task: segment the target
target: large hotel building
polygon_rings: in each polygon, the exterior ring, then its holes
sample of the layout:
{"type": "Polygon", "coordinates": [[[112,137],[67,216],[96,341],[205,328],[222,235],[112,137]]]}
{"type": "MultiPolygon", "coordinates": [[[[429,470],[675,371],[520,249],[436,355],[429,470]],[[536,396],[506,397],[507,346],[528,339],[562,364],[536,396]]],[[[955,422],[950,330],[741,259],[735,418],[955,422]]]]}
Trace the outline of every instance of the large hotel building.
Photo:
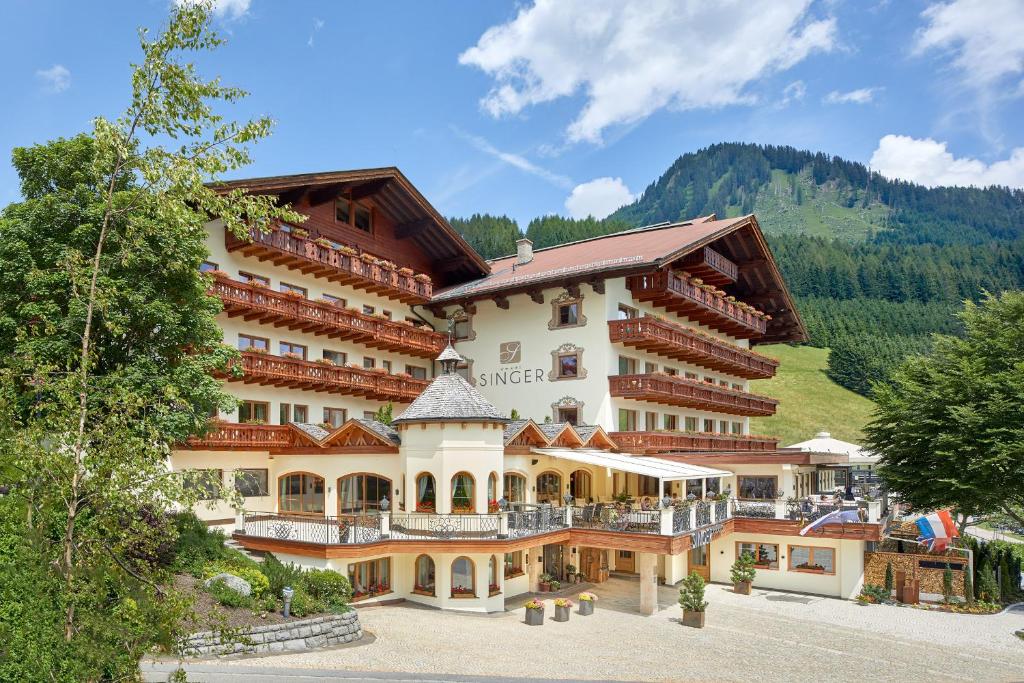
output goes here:
{"type": "Polygon", "coordinates": [[[538,590],[542,579],[604,581],[611,575],[637,575],[637,606],[647,614],[657,609],[656,583],[674,584],[695,570],[711,581],[728,582],[730,565],[741,551],[755,555],[759,586],[849,598],[862,587],[865,549],[881,537],[884,503],[834,498],[836,471],[847,466],[845,456],[781,450],[774,438],[750,433],[750,417],[773,415],[777,401],[749,392],[749,380],[773,377],[778,363],[754,350],[760,344],[802,341],[807,333],[754,217],[699,217],[537,250],[524,238],[514,255],[488,262],[478,255],[396,168],[238,180],[224,186],[275,196],[308,218],[239,240],[214,219],[208,225],[210,291],[222,301],[224,342],[241,350],[241,374],[224,378],[240,407],[173,452],[173,468],[212,470],[246,496],[243,510],[213,500],[196,511],[212,524],[222,525],[242,547],[308,566],[329,567],[350,575],[358,601],[409,600],[447,609],[498,611],[511,596],[538,590]],[[802,527],[841,506],[858,508],[860,522],[825,525],[801,537],[802,527]],[[392,423],[376,422],[376,412],[391,403],[392,423]]]}

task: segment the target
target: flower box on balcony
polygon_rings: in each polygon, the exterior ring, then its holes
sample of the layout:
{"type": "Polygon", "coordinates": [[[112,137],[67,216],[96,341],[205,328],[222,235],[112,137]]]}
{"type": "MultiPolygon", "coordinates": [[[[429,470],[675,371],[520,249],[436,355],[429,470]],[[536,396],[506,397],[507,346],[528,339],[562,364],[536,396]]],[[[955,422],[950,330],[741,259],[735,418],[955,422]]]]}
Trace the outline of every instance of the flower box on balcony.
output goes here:
{"type": "Polygon", "coordinates": [[[407,267],[403,267],[398,269],[398,274],[406,276],[414,276],[414,273],[413,269],[407,267]]]}
{"type": "Polygon", "coordinates": [[[309,237],[309,231],[305,229],[296,227],[292,227],[289,232],[293,236],[298,238],[305,239],[309,237]]]}
{"type": "Polygon", "coordinates": [[[283,295],[288,298],[295,299],[302,299],[306,296],[301,292],[296,291],[292,290],[284,291],[283,295]]]}
{"type": "Polygon", "coordinates": [[[333,367],[336,366],[335,362],[329,359],[325,358],[321,358],[314,361],[314,362],[320,365],[329,366],[333,367]]]}
{"type": "Polygon", "coordinates": [[[251,280],[247,283],[255,288],[259,288],[264,289],[268,288],[270,286],[268,284],[260,280],[251,280]]]}
{"type": "Polygon", "coordinates": [[[319,237],[313,240],[315,244],[329,249],[334,247],[333,243],[329,240],[323,237],[319,237]]]}
{"type": "Polygon", "coordinates": [[[286,358],[296,360],[306,360],[301,353],[291,352],[285,352],[280,354],[282,358],[286,358]]]}
{"type": "Polygon", "coordinates": [[[341,253],[350,256],[358,255],[358,251],[355,249],[346,245],[339,245],[336,250],[341,253]]]}
{"type": "Polygon", "coordinates": [[[414,276],[415,280],[422,283],[428,284],[432,282],[432,278],[428,275],[423,273],[421,273],[414,276]]]}

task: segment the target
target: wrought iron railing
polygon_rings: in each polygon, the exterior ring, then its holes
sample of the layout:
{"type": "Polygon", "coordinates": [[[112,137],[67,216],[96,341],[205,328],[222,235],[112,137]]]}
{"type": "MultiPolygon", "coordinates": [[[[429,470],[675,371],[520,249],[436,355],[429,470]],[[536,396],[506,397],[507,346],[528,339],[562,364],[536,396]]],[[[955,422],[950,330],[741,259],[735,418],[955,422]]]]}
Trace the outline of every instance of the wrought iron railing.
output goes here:
{"type": "Polygon", "coordinates": [[[561,529],[567,526],[564,508],[558,508],[548,505],[527,506],[523,505],[515,505],[508,513],[508,536],[512,538],[518,538],[561,529]]]}
{"type": "Polygon", "coordinates": [[[696,526],[699,527],[708,525],[712,523],[711,508],[711,503],[706,501],[702,501],[695,503],[695,512],[696,526]]]}
{"type": "Polygon", "coordinates": [[[433,514],[393,513],[391,517],[390,532],[392,540],[423,540],[436,539],[440,540],[463,539],[498,539],[501,517],[497,514],[433,514]]]}
{"type": "Polygon", "coordinates": [[[659,534],[660,530],[661,510],[624,510],[611,506],[605,506],[600,504],[572,508],[572,528],[582,528],[609,531],[638,533],[659,534]]]}
{"type": "Polygon", "coordinates": [[[770,519],[776,518],[776,505],[774,501],[743,501],[737,500],[733,513],[735,517],[751,518],[770,519]]]}
{"type": "Polygon", "coordinates": [[[245,535],[276,540],[326,545],[362,544],[376,542],[382,539],[380,515],[350,516],[315,516],[297,515],[263,512],[248,512],[243,515],[243,528],[245,535]]]}
{"type": "Polygon", "coordinates": [[[673,508],[673,534],[680,534],[692,531],[691,518],[691,511],[689,506],[677,506],[673,508]]]}

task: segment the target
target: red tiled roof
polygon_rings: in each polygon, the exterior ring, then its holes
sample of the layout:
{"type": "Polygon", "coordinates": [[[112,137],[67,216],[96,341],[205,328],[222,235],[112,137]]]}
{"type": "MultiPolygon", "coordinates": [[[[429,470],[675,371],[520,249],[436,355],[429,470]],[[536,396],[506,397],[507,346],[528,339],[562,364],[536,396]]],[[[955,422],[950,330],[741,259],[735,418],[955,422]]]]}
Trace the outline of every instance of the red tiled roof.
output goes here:
{"type": "Polygon", "coordinates": [[[553,280],[621,270],[634,270],[671,261],[717,238],[748,220],[749,216],[721,220],[710,220],[709,216],[685,222],[636,229],[542,249],[535,250],[533,260],[527,264],[517,265],[515,255],[491,261],[491,273],[486,277],[448,288],[435,294],[433,301],[440,302],[474,296],[487,292],[553,280]]]}

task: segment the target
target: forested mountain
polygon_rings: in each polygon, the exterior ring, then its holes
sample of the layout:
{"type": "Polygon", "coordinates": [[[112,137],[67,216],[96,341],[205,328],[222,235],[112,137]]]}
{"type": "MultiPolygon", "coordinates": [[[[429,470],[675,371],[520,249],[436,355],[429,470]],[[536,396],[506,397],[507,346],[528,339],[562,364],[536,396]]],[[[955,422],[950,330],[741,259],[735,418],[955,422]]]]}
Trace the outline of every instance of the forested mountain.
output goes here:
{"type": "MultiPolygon", "coordinates": [[[[977,299],[982,292],[1024,287],[1024,191],[1004,188],[930,188],[884,178],[861,164],[792,148],[746,144],[719,144],[681,157],[635,201],[603,220],[574,220],[551,215],[532,220],[526,232],[538,248],[647,224],[716,213],[721,217],[756,213],[809,329],[812,345],[831,348],[829,373],[836,381],[860,393],[869,393],[869,381],[886,378],[889,367],[908,353],[925,349],[931,332],[957,333],[954,313],[964,299],[977,299]]],[[[518,229],[508,218],[476,217],[452,223],[487,257],[513,253],[518,229]],[[492,222],[501,223],[501,231],[485,228],[492,222]]]]}

